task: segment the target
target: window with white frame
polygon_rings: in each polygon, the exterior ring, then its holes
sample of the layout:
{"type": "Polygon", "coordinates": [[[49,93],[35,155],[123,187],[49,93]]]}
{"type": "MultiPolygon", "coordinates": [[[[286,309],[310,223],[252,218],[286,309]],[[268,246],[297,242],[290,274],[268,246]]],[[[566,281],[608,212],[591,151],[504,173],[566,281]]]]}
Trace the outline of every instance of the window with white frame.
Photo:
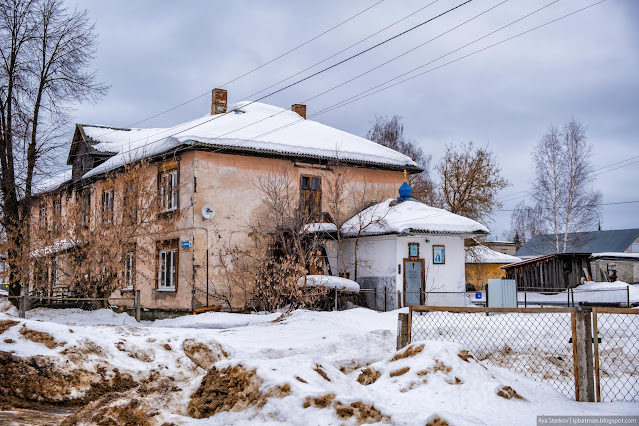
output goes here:
{"type": "Polygon", "coordinates": [[[124,286],[123,290],[134,290],[135,272],[135,244],[128,246],[124,254],[124,286]]]}
{"type": "Polygon", "coordinates": [[[111,223],[113,220],[114,196],[113,189],[109,189],[104,191],[102,197],[102,217],[104,223],[111,223]]]}
{"type": "Polygon", "coordinates": [[[158,248],[158,281],[157,290],[172,291],[176,289],[177,281],[177,267],[178,255],[177,240],[175,240],[163,245],[158,248]]]}
{"type": "Polygon", "coordinates": [[[161,172],[160,177],[160,188],[161,208],[162,212],[168,212],[176,210],[178,207],[178,199],[179,195],[178,188],[178,169],[172,169],[161,172]]]}
{"type": "Polygon", "coordinates": [[[54,233],[58,233],[60,229],[61,213],[61,198],[55,198],[53,201],[53,231],[54,233]]]}

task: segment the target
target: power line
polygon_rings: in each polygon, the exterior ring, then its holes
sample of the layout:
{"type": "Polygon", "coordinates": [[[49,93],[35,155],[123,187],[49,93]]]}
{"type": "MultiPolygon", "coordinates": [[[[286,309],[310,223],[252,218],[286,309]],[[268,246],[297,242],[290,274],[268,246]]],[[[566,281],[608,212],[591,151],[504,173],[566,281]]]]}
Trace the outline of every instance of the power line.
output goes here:
{"type": "MultiPolygon", "coordinates": [[[[634,200],[630,201],[626,201],[607,203],[603,203],[584,205],[579,205],[573,206],[573,208],[578,207],[602,206],[615,205],[628,204],[639,203],[639,200],[634,200]]],[[[497,209],[495,210],[502,211],[516,211],[516,209],[497,209]]],[[[547,208],[539,207],[543,210],[552,210],[552,208],[547,208]]]]}
{"type": "MultiPolygon", "coordinates": [[[[244,107],[260,101],[316,76],[364,54],[406,34],[449,13],[469,3],[474,0],[467,0],[433,17],[397,34],[334,64],[281,88],[274,91],[255,100],[248,102],[244,107]]],[[[175,133],[166,136],[167,138],[203,125],[209,122],[220,118],[232,113],[232,110],[222,114],[218,114],[209,119],[189,127],[180,130],[175,133]]],[[[178,127],[187,123],[181,124],[159,132],[155,134],[119,145],[121,147],[145,140],[173,130],[178,127]]],[[[133,151],[158,141],[153,141],[119,153],[122,154],[133,151]]],[[[192,121],[200,120],[198,119],[192,121]]]]}
{"type": "MultiPolygon", "coordinates": [[[[412,52],[468,23],[500,6],[509,1],[510,0],[503,0],[503,1],[463,22],[417,46],[406,51],[362,73],[326,90],[325,90],[318,94],[304,100],[300,103],[307,103],[355,80],[380,68],[412,52]]],[[[215,138],[220,138],[269,119],[288,111],[289,110],[283,110],[270,116],[259,120],[223,134],[215,136],[215,138]]],[[[505,26],[493,32],[496,32],[526,17],[524,17],[505,26]]],[[[560,0],[556,0],[544,7],[542,9],[554,3],[560,0]]],[[[487,37],[491,33],[483,37],[487,37]]],[[[535,13],[541,9],[538,9],[535,13]]]]}
{"type": "MultiPolygon", "coordinates": [[[[241,75],[236,77],[220,86],[219,87],[221,88],[255,72],[264,67],[282,58],[306,45],[341,26],[380,4],[386,0],[381,0],[366,8],[336,25],[304,42],[276,57],[241,75]]],[[[203,97],[211,93],[208,91],[168,109],[162,111],[156,114],[126,126],[128,128],[152,119],[179,108],[203,97]]]]}

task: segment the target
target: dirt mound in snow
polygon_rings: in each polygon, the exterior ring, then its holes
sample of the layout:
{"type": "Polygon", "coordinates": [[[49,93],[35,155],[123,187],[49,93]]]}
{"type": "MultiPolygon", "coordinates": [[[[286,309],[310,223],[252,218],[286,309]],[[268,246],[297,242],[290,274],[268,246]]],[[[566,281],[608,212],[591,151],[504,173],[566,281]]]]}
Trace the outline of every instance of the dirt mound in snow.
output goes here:
{"type": "Polygon", "coordinates": [[[0,334],[4,333],[5,331],[14,326],[20,323],[18,321],[8,320],[3,320],[1,321],[0,322],[0,334]]]}
{"type": "Polygon", "coordinates": [[[158,424],[154,417],[160,415],[167,405],[171,404],[175,397],[180,397],[181,388],[175,384],[174,380],[170,378],[158,378],[157,374],[152,374],[146,383],[125,392],[114,392],[106,394],[86,406],[66,419],[62,424],[66,426],[82,424],[111,425],[145,425],[158,424]]]}
{"type": "Polygon", "coordinates": [[[43,343],[47,348],[52,349],[59,346],[64,345],[59,343],[55,340],[53,336],[48,333],[31,329],[23,326],[19,333],[27,339],[37,343],[43,343]]]}
{"type": "Polygon", "coordinates": [[[186,356],[196,365],[205,370],[209,370],[214,363],[224,358],[228,358],[228,354],[219,344],[215,344],[212,348],[200,342],[198,342],[193,339],[186,339],[183,343],[182,348],[186,356]]]}
{"type": "Polygon", "coordinates": [[[327,394],[322,396],[313,398],[308,396],[303,405],[305,409],[310,407],[322,409],[332,407],[335,411],[335,413],[339,419],[343,420],[355,418],[358,424],[373,423],[380,423],[378,422],[390,423],[390,417],[382,414],[380,410],[376,409],[373,405],[369,405],[359,401],[356,401],[350,404],[345,404],[335,399],[335,394],[327,394]]]}
{"type": "Polygon", "coordinates": [[[126,390],[138,385],[130,376],[115,371],[111,378],[106,378],[106,371],[101,371],[94,373],[78,369],[71,372],[64,371],[56,367],[53,362],[45,357],[37,356],[26,358],[21,358],[5,352],[0,352],[0,405],[7,407],[29,408],[43,406],[77,406],[98,398],[106,393],[126,390]]]}
{"type": "Polygon", "coordinates": [[[247,370],[239,365],[218,370],[215,366],[207,372],[200,386],[192,396],[188,406],[188,414],[195,418],[204,418],[209,417],[221,411],[240,410],[259,404],[265,398],[259,389],[263,381],[256,375],[255,370],[247,370]]]}

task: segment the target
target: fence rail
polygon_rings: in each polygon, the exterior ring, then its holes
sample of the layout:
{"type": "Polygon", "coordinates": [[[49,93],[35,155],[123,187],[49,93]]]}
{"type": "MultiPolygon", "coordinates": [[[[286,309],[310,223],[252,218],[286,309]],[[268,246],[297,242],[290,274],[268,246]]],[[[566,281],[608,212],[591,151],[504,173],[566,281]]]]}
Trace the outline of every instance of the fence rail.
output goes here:
{"type": "Polygon", "coordinates": [[[582,401],[639,401],[639,311],[625,308],[588,307],[576,308],[499,308],[465,307],[410,306],[408,321],[408,342],[420,340],[441,340],[457,342],[472,352],[478,360],[512,370],[523,375],[549,384],[566,396],[582,401]]]}
{"type": "Polygon", "coordinates": [[[2,296],[11,299],[15,299],[19,300],[19,310],[21,319],[26,317],[26,311],[30,309],[30,301],[37,300],[47,300],[50,302],[107,302],[112,301],[125,300],[133,302],[133,306],[134,316],[137,322],[140,322],[141,314],[140,290],[136,290],[134,297],[103,297],[101,298],[97,297],[93,298],[89,297],[48,296],[36,295],[29,295],[22,291],[22,294],[18,296],[2,296]]]}

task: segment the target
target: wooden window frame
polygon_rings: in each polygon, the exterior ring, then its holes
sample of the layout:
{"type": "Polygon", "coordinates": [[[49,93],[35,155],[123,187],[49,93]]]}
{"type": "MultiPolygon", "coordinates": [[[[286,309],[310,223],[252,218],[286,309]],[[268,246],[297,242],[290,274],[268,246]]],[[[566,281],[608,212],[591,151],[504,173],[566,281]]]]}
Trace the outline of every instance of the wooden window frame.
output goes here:
{"type": "Polygon", "coordinates": [[[322,177],[317,175],[301,174],[300,177],[300,209],[301,213],[309,216],[303,219],[310,221],[317,220],[321,214],[322,210],[322,177]],[[309,183],[308,187],[304,187],[304,180],[309,178],[309,183]],[[316,189],[313,184],[316,179],[319,183],[316,189]],[[308,197],[304,194],[309,193],[308,197]]]}
{"type": "Polygon", "coordinates": [[[91,190],[87,188],[88,189],[83,189],[80,193],[81,213],[82,217],[81,218],[81,225],[85,227],[89,227],[91,220],[91,190]]]}
{"type": "Polygon", "coordinates": [[[122,291],[132,291],[135,289],[136,273],[136,260],[137,248],[135,243],[125,245],[123,256],[124,265],[123,274],[124,288],[123,286],[122,291]]]}
{"type": "Polygon", "coordinates": [[[418,243],[408,243],[408,258],[419,258],[420,256],[420,244],[418,243]],[[416,255],[412,255],[411,252],[412,247],[416,247],[417,252],[416,255]]]}
{"type": "Polygon", "coordinates": [[[180,184],[180,172],[179,161],[175,160],[161,164],[158,169],[158,177],[157,181],[158,187],[158,194],[160,198],[160,214],[165,216],[170,215],[174,212],[179,210],[180,206],[179,200],[180,196],[179,186],[180,184]],[[167,186],[165,178],[167,176],[171,176],[171,181],[175,181],[169,186],[167,186]],[[171,202],[170,207],[165,203],[167,195],[171,198],[171,202]]]}
{"type": "Polygon", "coordinates": [[[102,195],[102,219],[103,223],[108,224],[112,224],[114,217],[114,192],[113,188],[103,190],[102,195]]]}
{"type": "Polygon", "coordinates": [[[61,195],[53,199],[52,225],[52,229],[55,234],[58,234],[60,230],[60,225],[62,218],[62,200],[61,195]]]}
{"type": "Polygon", "coordinates": [[[432,255],[433,265],[445,265],[446,258],[445,249],[445,245],[433,245],[432,250],[432,255]],[[435,249],[437,248],[441,248],[443,249],[444,257],[444,261],[442,262],[436,262],[435,259],[435,249]]]}
{"type": "Polygon", "coordinates": [[[129,225],[137,223],[138,219],[138,189],[136,180],[130,180],[132,181],[125,182],[124,189],[123,197],[122,201],[123,223],[129,225]]]}
{"type": "MultiPolygon", "coordinates": [[[[166,240],[158,242],[156,246],[156,291],[167,292],[177,292],[178,288],[179,264],[179,242],[178,238],[173,240],[166,240]],[[162,263],[162,255],[164,254],[166,259],[166,253],[171,253],[174,260],[174,264],[172,274],[172,287],[163,285],[161,285],[162,280],[161,277],[163,270],[161,269],[162,263]]],[[[166,273],[164,273],[165,277],[166,273]]]]}

